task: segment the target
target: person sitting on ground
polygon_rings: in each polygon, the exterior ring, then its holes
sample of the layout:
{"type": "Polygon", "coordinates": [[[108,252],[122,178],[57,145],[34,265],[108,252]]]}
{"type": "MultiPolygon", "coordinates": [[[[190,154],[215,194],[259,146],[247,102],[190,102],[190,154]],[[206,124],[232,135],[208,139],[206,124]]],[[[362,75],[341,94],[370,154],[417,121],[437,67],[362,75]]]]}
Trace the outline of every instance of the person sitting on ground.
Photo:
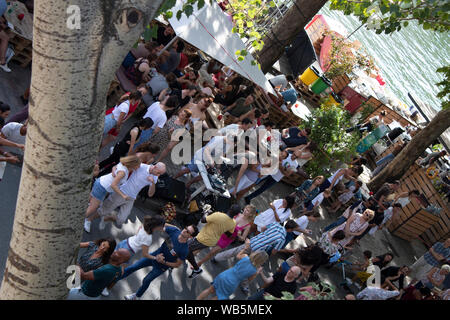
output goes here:
{"type": "Polygon", "coordinates": [[[357,156],[353,158],[349,165],[352,166],[358,166],[367,165],[368,162],[366,158],[362,156],[357,156]]]}
{"type": "Polygon", "coordinates": [[[241,165],[233,187],[229,189],[230,195],[239,201],[248,189],[250,187],[255,184],[258,179],[261,175],[261,171],[263,166],[258,160],[255,154],[249,152],[240,158],[241,165]],[[257,163],[250,163],[255,162],[257,163]]]}
{"type": "Polygon", "coordinates": [[[331,197],[331,193],[328,189],[320,193],[313,199],[310,202],[306,203],[305,204],[305,205],[302,212],[310,211],[318,209],[318,208],[322,203],[325,198],[327,198],[331,197]]]}
{"type": "Polygon", "coordinates": [[[313,158],[313,154],[317,149],[317,145],[314,141],[310,141],[306,144],[295,148],[286,148],[285,150],[289,152],[298,152],[297,161],[299,164],[299,168],[302,168],[307,162],[313,158]]]}
{"type": "Polygon", "coordinates": [[[190,103],[184,107],[190,110],[192,114],[188,130],[192,128],[197,125],[200,125],[202,129],[208,129],[208,125],[206,123],[206,111],[211,104],[213,100],[211,97],[202,97],[199,101],[194,103],[190,103]]]}
{"type": "Polygon", "coordinates": [[[330,193],[336,185],[345,178],[345,179],[354,181],[356,183],[357,179],[363,172],[363,168],[361,167],[353,167],[349,168],[343,168],[338,170],[330,177],[324,181],[320,187],[320,191],[322,192],[326,189],[328,189],[330,193]]]}
{"type": "Polygon", "coordinates": [[[294,295],[297,289],[297,279],[301,273],[301,269],[296,266],[292,266],[287,272],[283,272],[283,271],[275,273],[272,277],[265,277],[262,271],[260,274],[263,280],[264,284],[258,292],[247,299],[250,300],[264,300],[264,296],[271,295],[277,298],[281,298],[283,296],[283,292],[288,292],[294,295]]]}
{"type": "Polygon", "coordinates": [[[96,300],[100,299],[102,291],[112,282],[118,280],[121,276],[123,272],[123,264],[127,262],[130,259],[131,255],[129,251],[125,249],[120,249],[113,252],[109,261],[109,263],[93,271],[85,272],[82,269],[80,276],[81,280],[85,280],[80,287],[71,289],[67,298],[69,300],[96,300]]]}
{"type": "Polygon", "coordinates": [[[156,54],[150,54],[145,58],[142,57],[137,59],[132,65],[125,70],[125,75],[133,84],[137,86],[145,82],[150,81],[150,74],[151,70],[154,65],[157,58],[156,54]]]}
{"type": "Polygon", "coordinates": [[[419,289],[415,288],[415,286],[411,285],[410,285],[403,291],[405,291],[400,300],[432,300],[432,295],[431,290],[427,287],[423,287],[419,289]]]}
{"type": "Polygon", "coordinates": [[[393,259],[393,254],[388,252],[389,253],[382,254],[384,255],[376,256],[376,257],[372,259],[372,264],[379,267],[381,269],[385,268],[393,259]]]}
{"type": "Polygon", "coordinates": [[[299,94],[295,88],[291,88],[280,92],[280,93],[286,106],[288,108],[296,103],[299,96],[299,94]]]}
{"type": "Polygon", "coordinates": [[[382,230],[385,226],[389,227],[392,222],[398,220],[398,217],[400,213],[401,207],[402,209],[401,204],[397,203],[396,203],[392,206],[391,206],[383,212],[383,218],[380,223],[376,223],[376,225],[371,227],[370,231],[369,229],[369,234],[372,235],[378,230],[382,230]]]}
{"type": "Polygon", "coordinates": [[[239,284],[247,278],[250,283],[259,274],[262,272],[262,266],[268,258],[267,253],[263,251],[253,252],[249,255],[246,253],[250,246],[250,240],[247,239],[245,247],[238,253],[236,257],[239,261],[231,268],[224,271],[217,276],[210,287],[201,292],[197,299],[198,300],[205,300],[210,294],[215,294],[212,300],[218,299],[219,300],[227,300],[231,294],[235,291],[239,284]]]}
{"type": "Polygon", "coordinates": [[[328,231],[342,224],[347,221],[350,216],[351,215],[356,212],[362,212],[368,208],[374,211],[376,210],[376,203],[374,199],[370,197],[367,201],[363,201],[361,200],[354,203],[343,212],[343,213],[336,221],[324,228],[324,232],[328,231]]]}
{"type": "Polygon", "coordinates": [[[294,254],[281,264],[277,270],[279,272],[287,272],[292,266],[296,266],[300,268],[301,272],[300,276],[298,277],[297,281],[303,283],[307,282],[309,279],[314,278],[312,270],[318,265],[322,264],[322,260],[324,251],[317,245],[313,245],[305,248],[298,248],[294,254]]]}

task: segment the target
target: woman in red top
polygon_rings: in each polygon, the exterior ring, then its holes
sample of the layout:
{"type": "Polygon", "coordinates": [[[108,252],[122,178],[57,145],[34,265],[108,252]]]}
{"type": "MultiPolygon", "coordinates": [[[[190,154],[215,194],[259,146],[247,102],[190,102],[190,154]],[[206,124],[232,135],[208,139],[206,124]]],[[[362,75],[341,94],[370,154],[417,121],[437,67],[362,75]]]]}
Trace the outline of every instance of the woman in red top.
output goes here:
{"type": "MultiPolygon", "coordinates": [[[[119,132],[116,128],[112,128],[108,133],[107,137],[103,139],[101,146],[101,150],[104,147],[108,144],[112,142],[118,137],[119,133],[119,132]]],[[[130,106],[129,111],[127,117],[122,121],[124,122],[132,115],[139,105],[141,101],[131,104],[130,102],[130,106]]],[[[141,92],[143,96],[147,94],[148,90],[146,86],[146,84],[142,84],[137,87],[137,90],[141,92]]],[[[118,105],[124,101],[127,100],[131,93],[132,92],[127,92],[120,98],[118,103],[116,104],[118,105]]],[[[115,107],[112,107],[106,111],[105,115],[111,114],[115,107]]]]}

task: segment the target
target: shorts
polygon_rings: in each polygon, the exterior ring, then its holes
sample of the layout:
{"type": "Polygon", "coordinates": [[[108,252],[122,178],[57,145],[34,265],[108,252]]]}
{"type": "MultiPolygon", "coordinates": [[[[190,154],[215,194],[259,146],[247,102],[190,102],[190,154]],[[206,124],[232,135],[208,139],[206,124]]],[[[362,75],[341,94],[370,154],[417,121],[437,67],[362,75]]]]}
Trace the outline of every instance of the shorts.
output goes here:
{"type": "Polygon", "coordinates": [[[119,249],[125,249],[129,251],[132,257],[135,253],[134,250],[130,247],[128,243],[128,239],[125,239],[118,243],[115,249],[116,252],[119,249]]]}
{"type": "Polygon", "coordinates": [[[91,196],[95,198],[100,201],[104,201],[104,200],[109,193],[108,192],[101,184],[99,179],[96,179],[93,185],[92,191],[91,192],[91,196]]]}

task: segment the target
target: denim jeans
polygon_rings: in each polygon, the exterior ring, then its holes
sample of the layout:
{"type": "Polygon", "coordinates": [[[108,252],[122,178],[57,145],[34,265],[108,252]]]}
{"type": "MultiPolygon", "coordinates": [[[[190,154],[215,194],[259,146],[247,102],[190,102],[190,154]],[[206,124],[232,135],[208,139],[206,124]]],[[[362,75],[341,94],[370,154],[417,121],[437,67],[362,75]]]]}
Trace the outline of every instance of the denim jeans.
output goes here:
{"type": "Polygon", "coordinates": [[[332,229],[346,222],[347,220],[348,219],[342,216],[340,217],[336,220],[336,221],[325,228],[324,227],[324,232],[327,232],[332,229]]]}
{"type": "Polygon", "coordinates": [[[260,290],[248,298],[248,300],[264,300],[264,297],[265,289],[260,289],[260,290]]]}
{"type": "Polygon", "coordinates": [[[135,144],[134,146],[134,150],[140,145],[149,141],[147,140],[151,140],[150,139],[154,130],[155,129],[151,128],[143,131],[142,132],[140,138],[135,144]]]}
{"type": "MultiPolygon", "coordinates": [[[[141,286],[136,293],[137,298],[142,296],[148,288],[151,282],[166,271],[168,268],[160,264],[155,260],[150,259],[146,258],[142,258],[136,262],[132,265],[126,268],[123,275],[120,279],[121,280],[125,278],[136,271],[146,267],[152,266],[152,269],[143,280],[141,286]]],[[[150,255],[156,256],[159,252],[155,252],[150,255]]]]}
{"type": "Polygon", "coordinates": [[[396,157],[391,153],[389,154],[376,162],[376,166],[380,166],[381,165],[387,161],[390,161],[394,159],[396,157]]]}
{"type": "Polygon", "coordinates": [[[261,187],[251,194],[246,197],[247,198],[250,200],[257,197],[265,191],[271,188],[271,187],[277,183],[278,182],[271,177],[273,176],[269,176],[263,180],[265,181],[264,182],[261,187]]]}

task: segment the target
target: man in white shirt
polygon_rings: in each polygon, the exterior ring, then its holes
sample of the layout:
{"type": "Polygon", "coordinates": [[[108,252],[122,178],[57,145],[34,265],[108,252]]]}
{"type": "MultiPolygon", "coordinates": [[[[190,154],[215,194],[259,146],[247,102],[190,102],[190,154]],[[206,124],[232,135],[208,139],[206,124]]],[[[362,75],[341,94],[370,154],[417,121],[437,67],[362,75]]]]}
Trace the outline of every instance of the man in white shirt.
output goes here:
{"type": "MultiPolygon", "coordinates": [[[[174,180],[190,172],[199,173],[198,167],[196,163],[199,161],[204,162],[207,167],[211,167],[215,165],[218,157],[222,155],[225,156],[230,148],[234,147],[233,137],[234,136],[230,135],[225,136],[216,136],[211,139],[204,147],[196,151],[190,163],[188,164],[174,176],[174,180]]],[[[202,180],[201,174],[186,183],[186,188],[188,189],[194,183],[202,180]]]]}
{"type": "Polygon", "coordinates": [[[133,148],[136,149],[140,145],[150,140],[153,135],[158,133],[166,124],[167,120],[166,112],[175,108],[178,106],[179,101],[177,96],[168,96],[161,102],[156,102],[149,106],[146,113],[143,118],[151,118],[154,123],[151,129],[142,131],[140,138],[133,148]]]}
{"type": "Polygon", "coordinates": [[[166,167],[164,163],[159,162],[155,165],[141,164],[140,168],[132,173],[129,177],[126,183],[121,186],[120,190],[130,198],[126,200],[121,196],[114,192],[107,197],[97,212],[102,218],[99,227],[101,231],[104,227],[104,221],[109,220],[116,221],[120,227],[127,219],[130,213],[136,198],[139,193],[144,187],[149,186],[148,196],[151,197],[155,194],[155,188],[158,177],[166,172],[166,167]],[[105,218],[117,208],[119,209],[118,217],[111,217],[105,218]]]}
{"type": "Polygon", "coordinates": [[[0,143],[6,147],[2,147],[2,150],[8,152],[12,152],[16,151],[22,155],[25,143],[27,131],[27,124],[23,124],[15,122],[10,122],[1,129],[0,137],[9,141],[5,141],[0,139],[0,143]]]}
{"type": "Polygon", "coordinates": [[[275,174],[267,176],[255,184],[258,184],[264,180],[264,182],[260,188],[244,198],[246,204],[250,204],[251,199],[255,198],[261,194],[265,191],[269,189],[281,180],[282,180],[284,176],[289,176],[293,173],[296,172],[299,165],[297,161],[298,156],[302,153],[300,151],[296,151],[292,153],[288,153],[287,151],[283,151],[280,153],[279,164],[279,168],[275,174]]]}
{"type": "Polygon", "coordinates": [[[279,85],[278,91],[281,91],[287,88],[289,84],[289,82],[294,80],[293,76],[292,75],[288,75],[286,76],[283,74],[282,74],[269,79],[270,84],[275,88],[277,88],[279,85]]]}

